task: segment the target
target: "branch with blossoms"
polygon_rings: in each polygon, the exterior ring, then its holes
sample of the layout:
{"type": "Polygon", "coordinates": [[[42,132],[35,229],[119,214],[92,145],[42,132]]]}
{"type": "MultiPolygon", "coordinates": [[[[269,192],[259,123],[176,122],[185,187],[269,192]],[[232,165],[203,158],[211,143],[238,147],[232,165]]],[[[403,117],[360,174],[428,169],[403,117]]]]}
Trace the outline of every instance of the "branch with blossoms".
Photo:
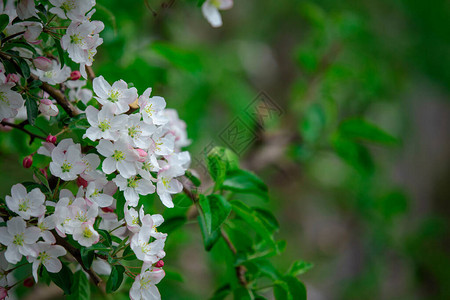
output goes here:
{"type": "MultiPolygon", "coordinates": [[[[15,184],[0,205],[0,261],[5,260],[7,265],[0,268],[0,296],[2,300],[20,283],[8,274],[26,264],[32,265],[27,282],[54,282],[67,294],[74,294],[78,290],[86,290],[82,283],[87,281],[87,275],[96,286],[106,279],[105,292],[112,293],[119,290],[126,274],[134,282],[128,292],[131,299],[161,299],[157,286],[164,276],[164,247],[169,234],[157,231],[165,219],[150,208],[149,194],[167,208],[175,207],[173,196],[186,196],[198,212],[198,223],[206,252],[224,246],[231,259],[225,262],[235,273],[221,292],[246,293],[252,297],[257,296],[264,271],[270,269],[267,258],[282,253],[283,243],[274,239],[277,223],[270,211],[248,205],[238,199],[240,194],[248,194],[268,200],[267,186],[254,174],[240,168],[238,159],[229,149],[215,148],[208,155],[208,169],[214,184],[209,194],[197,192],[201,183],[190,168],[190,153],[182,150],[192,142],[188,139],[185,122],[179,119],[177,111],[167,108],[164,97],[154,96],[150,87],[141,93],[122,79],[111,83],[103,76],[96,77],[91,67],[98,48],[103,41],[100,35],[104,27],[102,22],[93,20],[95,0],[69,1],[51,0],[46,4],[36,4],[33,0],[7,1],[0,16],[1,39],[0,54],[0,120],[5,129],[20,130],[31,137],[30,144],[39,143],[36,150],[23,160],[24,168],[33,168],[34,180],[15,184]],[[48,123],[58,133],[42,135],[37,133],[37,120],[48,123]],[[243,239],[239,225],[247,224],[252,235],[243,239]],[[39,168],[32,160],[39,155],[39,168]],[[92,90],[87,87],[87,80],[92,80],[92,90]]],[[[285,274],[272,271],[273,286],[285,282],[282,286],[289,289],[302,285],[295,276],[300,273],[297,267],[285,274]]],[[[202,10],[214,15],[218,9],[230,8],[233,1],[205,1],[202,10]]],[[[217,25],[217,18],[209,21],[217,25]]]]}

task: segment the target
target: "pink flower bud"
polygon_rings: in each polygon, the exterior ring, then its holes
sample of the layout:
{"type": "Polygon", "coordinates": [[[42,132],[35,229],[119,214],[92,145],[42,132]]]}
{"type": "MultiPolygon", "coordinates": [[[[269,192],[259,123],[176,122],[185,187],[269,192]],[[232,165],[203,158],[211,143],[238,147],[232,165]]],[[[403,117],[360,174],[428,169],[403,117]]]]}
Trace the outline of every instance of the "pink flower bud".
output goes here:
{"type": "Polygon", "coordinates": [[[28,287],[32,287],[34,284],[35,283],[33,277],[29,277],[25,279],[23,283],[24,286],[30,288],[28,287]]]}
{"type": "Polygon", "coordinates": [[[17,74],[15,74],[11,73],[6,76],[6,81],[8,82],[17,83],[20,79],[19,75],[17,74]]]}
{"type": "Polygon", "coordinates": [[[0,287],[0,300],[2,300],[6,299],[6,298],[8,295],[8,290],[4,287],[0,287]]]}
{"type": "Polygon", "coordinates": [[[40,103],[38,108],[39,110],[43,115],[51,117],[52,116],[57,116],[59,112],[59,110],[57,106],[52,103],[52,101],[46,98],[44,98],[40,100],[40,103]]]}
{"type": "Polygon", "coordinates": [[[30,155],[26,157],[23,160],[23,167],[26,168],[30,168],[32,166],[33,160],[32,155],[30,155]]]}
{"type": "Polygon", "coordinates": [[[144,162],[146,157],[148,156],[148,153],[142,149],[135,149],[137,152],[139,156],[139,157],[138,161],[140,162],[144,162]]]}
{"type": "Polygon", "coordinates": [[[74,71],[72,71],[70,75],[70,79],[73,80],[77,80],[81,78],[81,74],[80,71],[76,70],[74,71]]]}
{"type": "Polygon", "coordinates": [[[57,137],[52,135],[48,135],[46,139],[47,142],[52,144],[56,144],[57,141],[57,137]]]}
{"type": "Polygon", "coordinates": [[[48,71],[52,69],[53,65],[52,60],[42,56],[41,56],[34,59],[33,58],[33,63],[35,67],[39,69],[44,71],[48,71]]]}
{"type": "Polygon", "coordinates": [[[156,268],[161,268],[165,265],[164,264],[163,260],[159,260],[155,265],[156,268]]]}
{"type": "Polygon", "coordinates": [[[45,178],[49,179],[48,178],[47,170],[43,168],[38,170],[45,176],[45,178]]]}
{"type": "Polygon", "coordinates": [[[77,183],[78,187],[83,186],[85,188],[87,188],[88,184],[88,182],[84,179],[82,177],[78,177],[77,179],[77,183]]]}

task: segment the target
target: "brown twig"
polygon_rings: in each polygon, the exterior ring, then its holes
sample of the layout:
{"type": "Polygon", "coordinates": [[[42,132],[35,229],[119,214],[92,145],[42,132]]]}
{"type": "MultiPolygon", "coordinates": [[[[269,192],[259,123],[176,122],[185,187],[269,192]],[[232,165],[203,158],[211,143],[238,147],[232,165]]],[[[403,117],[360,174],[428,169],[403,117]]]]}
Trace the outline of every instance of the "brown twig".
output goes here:
{"type": "Polygon", "coordinates": [[[87,272],[90,277],[96,286],[99,286],[102,280],[101,279],[92,269],[89,269],[84,266],[81,256],[80,250],[76,248],[69,243],[63,238],[59,236],[56,232],[52,231],[53,234],[56,240],[56,244],[57,244],[65,248],[77,261],[83,269],[86,273],[87,272]]]}
{"type": "MultiPolygon", "coordinates": [[[[41,89],[46,92],[56,100],[71,118],[79,114],[79,112],[65,96],[62,92],[48,84],[44,82],[42,82],[41,89]]],[[[37,76],[33,75],[30,77],[34,80],[39,80],[37,76]]]]}
{"type": "Polygon", "coordinates": [[[87,75],[88,75],[88,79],[92,82],[93,80],[96,76],[91,66],[87,66],[87,64],[85,67],[87,75]]]}
{"type": "Polygon", "coordinates": [[[46,139],[47,138],[33,133],[23,127],[28,123],[23,124],[25,125],[17,124],[12,123],[5,121],[1,121],[1,125],[6,126],[12,127],[13,128],[18,129],[22,131],[30,136],[32,140],[36,138],[40,139],[45,141],[46,139]]]}

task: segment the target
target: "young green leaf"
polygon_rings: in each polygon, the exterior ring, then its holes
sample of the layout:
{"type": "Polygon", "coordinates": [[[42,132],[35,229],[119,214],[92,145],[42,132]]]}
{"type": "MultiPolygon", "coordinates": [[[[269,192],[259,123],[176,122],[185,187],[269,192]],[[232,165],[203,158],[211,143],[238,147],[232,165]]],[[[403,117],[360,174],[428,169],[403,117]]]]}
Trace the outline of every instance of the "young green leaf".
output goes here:
{"type": "Polygon", "coordinates": [[[231,191],[239,193],[245,193],[252,194],[256,195],[260,197],[264,200],[268,200],[268,190],[266,184],[258,177],[254,174],[248,171],[237,169],[235,170],[230,170],[226,175],[225,181],[223,182],[222,189],[231,191]]]}
{"type": "Polygon", "coordinates": [[[276,249],[276,245],[271,231],[270,231],[265,223],[252,208],[249,207],[242,202],[237,200],[234,200],[230,202],[232,206],[233,211],[251,227],[268,243],[271,248],[276,249]]]}
{"type": "Polygon", "coordinates": [[[110,234],[105,230],[99,229],[97,230],[100,235],[104,238],[105,242],[106,245],[110,247],[112,246],[112,240],[110,234]]]}
{"type": "Polygon", "coordinates": [[[220,230],[221,225],[226,219],[231,211],[231,206],[227,200],[223,196],[215,194],[212,194],[207,196],[200,195],[199,203],[204,215],[207,230],[210,235],[213,231],[220,230]]]}
{"type": "Polygon", "coordinates": [[[78,270],[74,275],[74,280],[72,290],[72,294],[66,298],[69,300],[87,300],[91,299],[90,296],[90,288],[89,281],[85,273],[81,270],[78,270]]]}
{"type": "Polygon", "coordinates": [[[65,65],[64,52],[62,48],[61,47],[60,41],[58,39],[54,38],[54,44],[57,49],[59,59],[61,66],[61,68],[65,65]]]}
{"type": "Polygon", "coordinates": [[[0,32],[3,32],[9,23],[9,16],[6,14],[1,14],[0,17],[0,32]]]}
{"type": "Polygon", "coordinates": [[[49,276],[54,283],[64,291],[64,294],[69,295],[72,293],[72,288],[74,280],[73,277],[74,277],[72,272],[67,265],[63,264],[62,263],[62,268],[60,272],[56,273],[54,273],[48,272],[49,276]]]}
{"type": "Polygon", "coordinates": [[[125,271],[125,268],[121,265],[114,265],[112,269],[108,280],[106,284],[106,292],[109,293],[116,291],[120,286],[123,280],[123,275],[125,271]]]}
{"type": "Polygon", "coordinates": [[[38,107],[37,103],[33,98],[26,96],[25,99],[26,100],[25,102],[27,114],[28,121],[30,125],[34,126],[35,122],[36,117],[37,119],[38,113],[38,107]]]}
{"type": "Polygon", "coordinates": [[[382,129],[373,124],[370,123],[365,120],[361,119],[349,119],[342,122],[339,127],[339,132],[344,136],[351,139],[359,140],[363,140],[387,145],[391,145],[397,143],[398,141],[397,139],[382,129]]]}
{"type": "Polygon", "coordinates": [[[306,262],[302,260],[298,260],[298,261],[293,262],[288,272],[288,274],[295,277],[304,273],[311,269],[314,265],[312,263],[306,262]]]}
{"type": "Polygon", "coordinates": [[[89,269],[91,267],[94,257],[94,251],[87,248],[82,247],[80,250],[81,258],[83,263],[85,267],[89,269]]]}
{"type": "Polygon", "coordinates": [[[14,57],[14,59],[16,62],[20,70],[20,72],[25,79],[26,77],[26,79],[30,77],[30,68],[27,62],[23,58],[19,57],[14,57]]]}
{"type": "Polygon", "coordinates": [[[206,251],[210,251],[215,244],[219,239],[220,238],[220,234],[219,230],[214,231],[210,234],[207,229],[204,217],[203,215],[199,216],[198,215],[198,220],[203,239],[204,245],[204,247],[206,251]]]}

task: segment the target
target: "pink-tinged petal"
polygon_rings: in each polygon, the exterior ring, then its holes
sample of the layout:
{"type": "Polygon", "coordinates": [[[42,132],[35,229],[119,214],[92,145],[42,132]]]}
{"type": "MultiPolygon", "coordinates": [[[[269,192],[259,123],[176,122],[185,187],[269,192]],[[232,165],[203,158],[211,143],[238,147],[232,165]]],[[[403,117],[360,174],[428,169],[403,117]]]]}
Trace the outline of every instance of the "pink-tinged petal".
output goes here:
{"type": "Polygon", "coordinates": [[[174,207],[174,205],[171,197],[170,194],[166,193],[162,193],[164,194],[159,194],[160,198],[162,202],[166,207],[170,208],[174,207]]]}
{"type": "Polygon", "coordinates": [[[130,188],[128,188],[124,190],[124,195],[128,205],[131,206],[135,207],[138,205],[139,197],[139,196],[135,190],[130,188]]]}
{"type": "Polygon", "coordinates": [[[164,219],[162,215],[158,214],[153,214],[155,215],[152,215],[153,222],[155,227],[157,227],[161,225],[164,221],[164,219]]]}
{"type": "Polygon", "coordinates": [[[133,300],[141,300],[140,283],[140,275],[138,275],[137,277],[136,275],[135,281],[134,281],[129,293],[130,299],[133,300]]]}

